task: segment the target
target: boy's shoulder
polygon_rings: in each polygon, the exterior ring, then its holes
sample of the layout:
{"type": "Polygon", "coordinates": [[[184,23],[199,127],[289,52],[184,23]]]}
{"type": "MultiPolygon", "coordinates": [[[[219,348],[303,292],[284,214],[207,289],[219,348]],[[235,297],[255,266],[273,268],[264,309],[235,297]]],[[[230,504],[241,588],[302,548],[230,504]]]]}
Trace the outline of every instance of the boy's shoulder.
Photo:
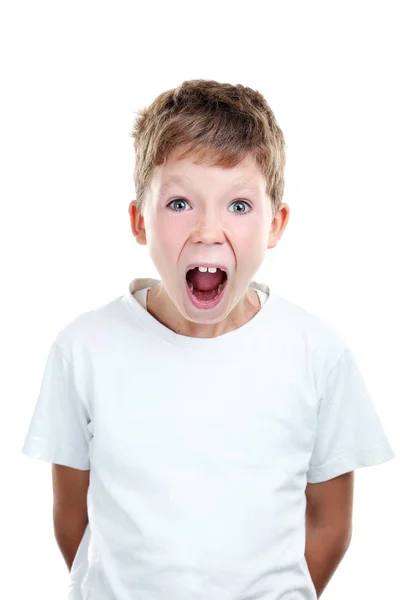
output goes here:
{"type": "Polygon", "coordinates": [[[120,296],[99,306],[79,313],[76,317],[67,322],[57,333],[55,341],[67,359],[70,356],[79,349],[84,351],[90,348],[99,349],[113,343],[113,339],[118,332],[118,328],[125,326],[121,304],[122,304],[122,297],[120,296]]]}
{"type": "Polygon", "coordinates": [[[347,343],[344,334],[339,328],[336,322],[326,315],[316,313],[300,304],[285,297],[273,291],[270,298],[274,298],[276,310],[275,314],[277,319],[277,332],[279,332],[283,340],[314,356],[317,362],[333,365],[347,347],[347,343]]]}
{"type": "Polygon", "coordinates": [[[343,342],[343,332],[341,332],[337,323],[327,315],[322,313],[318,314],[312,310],[276,292],[271,292],[271,298],[275,296],[275,303],[278,309],[282,323],[286,323],[290,327],[297,327],[301,330],[308,331],[313,334],[327,340],[331,339],[332,341],[343,342]]]}

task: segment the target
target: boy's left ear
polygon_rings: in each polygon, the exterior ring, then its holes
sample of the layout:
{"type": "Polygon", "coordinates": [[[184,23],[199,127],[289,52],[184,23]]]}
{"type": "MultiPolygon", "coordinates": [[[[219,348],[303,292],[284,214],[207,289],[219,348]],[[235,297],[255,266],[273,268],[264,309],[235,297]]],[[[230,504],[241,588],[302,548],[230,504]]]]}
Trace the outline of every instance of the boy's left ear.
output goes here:
{"type": "Polygon", "coordinates": [[[271,225],[269,237],[268,248],[274,248],[282,236],[288,222],[290,212],[288,204],[282,204],[277,211],[271,225]]]}
{"type": "Polygon", "coordinates": [[[147,245],[146,233],[145,229],[144,218],[139,212],[136,200],[132,200],[129,205],[128,210],[130,216],[130,220],[132,232],[135,237],[137,242],[142,245],[147,245]]]}

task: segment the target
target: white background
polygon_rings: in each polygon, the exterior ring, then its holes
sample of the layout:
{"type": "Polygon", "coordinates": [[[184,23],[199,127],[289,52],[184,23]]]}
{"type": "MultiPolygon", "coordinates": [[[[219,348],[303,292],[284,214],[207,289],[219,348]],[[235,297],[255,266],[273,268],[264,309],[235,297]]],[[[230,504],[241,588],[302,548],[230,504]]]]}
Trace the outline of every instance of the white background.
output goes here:
{"type": "MultiPolygon", "coordinates": [[[[280,244],[268,254],[256,280],[266,281],[276,291],[330,322],[342,333],[355,353],[394,451],[399,453],[399,214],[399,21],[396,16],[397,2],[314,1],[272,2],[134,2],[19,1],[2,2],[0,18],[1,82],[0,138],[1,148],[1,340],[2,366],[1,387],[2,417],[0,427],[2,487],[1,502],[2,598],[65,599],[69,573],[53,536],[51,465],[19,454],[37,397],[49,347],[57,332],[78,314],[103,304],[122,294],[133,277],[158,276],[143,247],[136,243],[129,229],[128,203],[134,196],[131,127],[136,111],[152,102],[158,94],[188,79],[201,78],[248,85],[263,92],[285,134],[288,147],[285,198],[291,209],[291,218],[280,244]]],[[[399,537],[399,467],[397,458],[382,465],[356,471],[353,539],[350,548],[324,594],[325,600],[373,600],[395,597],[398,591],[399,537]]]]}

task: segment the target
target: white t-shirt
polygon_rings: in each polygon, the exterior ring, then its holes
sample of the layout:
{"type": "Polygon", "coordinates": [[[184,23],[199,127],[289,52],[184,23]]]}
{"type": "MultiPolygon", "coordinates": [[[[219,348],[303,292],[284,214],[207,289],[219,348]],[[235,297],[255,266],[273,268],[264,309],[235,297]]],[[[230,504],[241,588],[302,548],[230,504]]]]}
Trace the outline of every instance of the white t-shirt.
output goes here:
{"type": "Polygon", "coordinates": [[[249,600],[256,597],[265,600],[316,600],[316,595],[305,558],[305,489],[308,482],[321,482],[362,467],[382,463],[395,457],[353,356],[339,334],[315,316],[259,283],[250,283],[264,302],[256,316],[241,328],[214,338],[194,338],[174,333],[146,312],[146,290],[160,282],[155,279],[135,279],[123,295],[99,308],[80,315],[61,330],[51,346],[37,403],[22,451],[29,456],[83,470],[90,469],[90,484],[87,497],[89,521],[72,567],[68,600],[249,600]]]}

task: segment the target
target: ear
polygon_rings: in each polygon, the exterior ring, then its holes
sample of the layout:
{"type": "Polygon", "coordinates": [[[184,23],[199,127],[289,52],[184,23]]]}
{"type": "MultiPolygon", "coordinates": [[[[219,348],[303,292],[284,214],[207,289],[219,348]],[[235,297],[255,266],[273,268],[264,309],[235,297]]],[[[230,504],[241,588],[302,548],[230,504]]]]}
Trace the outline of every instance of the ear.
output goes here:
{"type": "Polygon", "coordinates": [[[268,248],[274,248],[282,236],[288,222],[290,212],[289,208],[287,204],[282,204],[277,211],[271,225],[270,231],[269,235],[268,248]]]}
{"type": "Polygon", "coordinates": [[[136,200],[132,200],[129,205],[128,210],[130,216],[130,220],[132,232],[135,237],[137,242],[142,245],[147,245],[146,233],[145,228],[144,222],[144,218],[139,212],[136,200]]]}

